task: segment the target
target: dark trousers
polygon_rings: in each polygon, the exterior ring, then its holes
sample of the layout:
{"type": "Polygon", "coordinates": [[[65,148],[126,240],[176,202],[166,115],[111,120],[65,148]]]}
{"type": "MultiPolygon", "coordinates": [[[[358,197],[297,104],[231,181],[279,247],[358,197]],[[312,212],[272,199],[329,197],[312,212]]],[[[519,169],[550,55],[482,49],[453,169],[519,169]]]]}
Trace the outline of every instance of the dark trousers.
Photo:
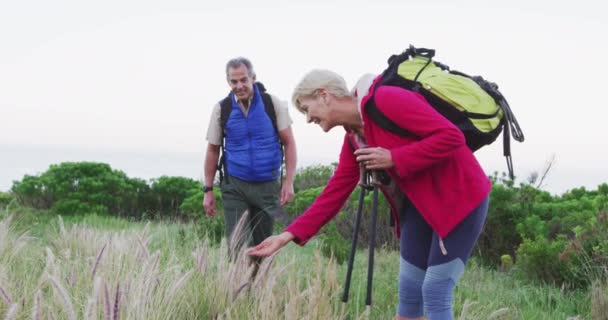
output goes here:
{"type": "Polygon", "coordinates": [[[259,244],[273,233],[274,216],[279,206],[280,183],[276,180],[265,182],[250,182],[239,179],[232,176],[228,176],[221,185],[226,231],[230,248],[231,238],[237,224],[245,212],[249,211],[248,217],[243,229],[243,233],[235,236],[239,243],[251,246],[259,244]]]}

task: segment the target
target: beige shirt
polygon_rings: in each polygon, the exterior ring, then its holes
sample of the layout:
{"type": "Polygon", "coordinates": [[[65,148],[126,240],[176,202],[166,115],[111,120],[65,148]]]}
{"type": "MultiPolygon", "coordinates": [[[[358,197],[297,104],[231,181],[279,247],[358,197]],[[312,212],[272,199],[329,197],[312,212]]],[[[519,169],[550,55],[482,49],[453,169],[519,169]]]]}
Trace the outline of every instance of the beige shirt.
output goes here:
{"type": "MultiPolygon", "coordinates": [[[[223,135],[221,128],[221,108],[219,102],[214,105],[207,132],[207,136],[206,138],[209,143],[215,145],[220,145],[222,141],[223,135]]],[[[286,101],[282,101],[273,95],[270,95],[273,103],[277,120],[277,128],[279,132],[289,127],[293,122],[289,115],[286,101]]],[[[240,104],[238,104],[246,117],[248,113],[248,108],[246,109],[240,104]]]]}

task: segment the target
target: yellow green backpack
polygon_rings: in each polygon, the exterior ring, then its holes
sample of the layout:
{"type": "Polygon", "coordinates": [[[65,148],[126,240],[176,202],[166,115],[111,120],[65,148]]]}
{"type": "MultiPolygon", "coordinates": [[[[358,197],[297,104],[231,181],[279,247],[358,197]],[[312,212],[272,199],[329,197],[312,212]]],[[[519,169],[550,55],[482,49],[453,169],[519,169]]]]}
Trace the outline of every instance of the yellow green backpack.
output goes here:
{"type": "MultiPolygon", "coordinates": [[[[503,131],[503,141],[504,151],[510,176],[513,180],[513,168],[510,149],[510,140],[511,134],[516,141],[523,142],[524,138],[523,133],[504,96],[500,93],[496,84],[488,81],[479,76],[470,76],[460,72],[452,70],[447,66],[434,60],[435,50],[415,47],[411,46],[400,54],[391,56],[388,60],[389,67],[382,73],[382,78],[375,86],[386,85],[397,86],[420,93],[437,111],[461,129],[466,139],[467,144],[472,151],[476,151],[483,146],[491,144],[503,131]]],[[[368,100],[365,109],[371,119],[386,130],[402,136],[413,134],[395,124],[378,110],[372,98],[368,100]]]]}

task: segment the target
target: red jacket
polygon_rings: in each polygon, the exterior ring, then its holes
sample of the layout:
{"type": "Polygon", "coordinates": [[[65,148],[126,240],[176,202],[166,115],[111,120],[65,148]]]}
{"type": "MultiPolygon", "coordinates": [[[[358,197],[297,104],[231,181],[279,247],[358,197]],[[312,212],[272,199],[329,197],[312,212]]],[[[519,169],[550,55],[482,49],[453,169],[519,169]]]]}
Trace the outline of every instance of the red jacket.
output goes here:
{"type": "MultiPolygon", "coordinates": [[[[377,146],[390,150],[394,166],[388,172],[435,232],[443,239],[490,193],[491,183],[465,142],[462,132],[448,120],[435,111],[421,95],[401,88],[390,86],[379,86],[376,91],[374,98],[377,108],[393,122],[420,138],[398,136],[383,129],[370,119],[363,108],[362,117],[366,141],[371,148],[377,146]]],[[[359,181],[359,168],[346,134],[343,144],[337,168],[324,190],[307,210],[285,229],[297,237],[294,241],[302,246],[338,213],[359,181]]],[[[372,94],[371,90],[362,100],[363,107],[372,94]]],[[[397,222],[399,215],[393,209],[393,216],[397,222]]],[[[399,234],[399,222],[396,226],[397,237],[399,234]]],[[[393,203],[389,196],[389,201],[394,209],[393,203]]]]}

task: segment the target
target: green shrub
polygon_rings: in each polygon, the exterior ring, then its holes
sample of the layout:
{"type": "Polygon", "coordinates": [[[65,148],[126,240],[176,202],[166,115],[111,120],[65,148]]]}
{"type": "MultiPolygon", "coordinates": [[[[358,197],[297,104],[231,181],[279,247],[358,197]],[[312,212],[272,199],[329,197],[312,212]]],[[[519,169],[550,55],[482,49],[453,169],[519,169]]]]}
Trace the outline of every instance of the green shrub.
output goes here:
{"type": "Polygon", "coordinates": [[[51,209],[57,214],[65,216],[74,215],[80,215],[95,214],[104,215],[108,214],[108,208],[103,205],[95,204],[73,199],[61,199],[54,203],[51,209]]]}
{"type": "Polygon", "coordinates": [[[560,285],[566,281],[569,274],[568,270],[568,266],[559,259],[560,255],[567,245],[567,241],[564,237],[560,237],[554,241],[550,241],[545,238],[538,238],[534,240],[529,239],[525,239],[517,251],[517,258],[516,265],[521,272],[530,279],[536,279],[547,282],[560,285]]]}
{"type": "Polygon", "coordinates": [[[324,256],[329,257],[333,257],[338,264],[342,264],[343,262],[347,260],[350,252],[350,241],[346,238],[339,232],[335,221],[332,221],[326,224],[321,232],[319,237],[321,240],[321,250],[324,256]]]}
{"type": "Polygon", "coordinates": [[[59,214],[84,214],[92,212],[109,212],[125,215],[135,215],[137,211],[146,207],[142,197],[148,188],[143,180],[135,179],[129,179],[122,171],[114,170],[107,164],[90,162],[66,162],[56,165],[51,165],[47,171],[38,176],[27,176],[13,184],[12,191],[19,204],[40,209],[57,209],[59,214]]]}
{"type": "Polygon", "coordinates": [[[296,175],[294,179],[294,191],[297,192],[303,190],[325,186],[335,170],[337,164],[333,163],[332,165],[315,165],[304,168],[297,169],[296,175]]]}
{"type": "Polygon", "coordinates": [[[506,185],[494,182],[491,193],[488,212],[484,228],[479,238],[475,252],[485,262],[495,266],[500,265],[500,257],[506,254],[514,256],[518,245],[522,242],[521,237],[516,229],[517,224],[521,221],[524,215],[517,203],[519,195],[517,189],[506,185]]]}
{"type": "Polygon", "coordinates": [[[197,236],[202,240],[209,239],[213,245],[217,245],[221,243],[221,241],[225,234],[225,225],[223,213],[222,211],[218,211],[216,215],[212,217],[209,217],[204,214],[195,219],[196,223],[195,228],[197,236]]]}
{"type": "Polygon", "coordinates": [[[11,195],[7,193],[1,192],[0,193],[0,209],[2,209],[6,207],[13,199],[11,195]]]}
{"type": "Polygon", "coordinates": [[[299,191],[295,193],[293,201],[285,206],[285,211],[293,218],[305,211],[307,209],[323,190],[324,186],[316,187],[299,191]]]}

